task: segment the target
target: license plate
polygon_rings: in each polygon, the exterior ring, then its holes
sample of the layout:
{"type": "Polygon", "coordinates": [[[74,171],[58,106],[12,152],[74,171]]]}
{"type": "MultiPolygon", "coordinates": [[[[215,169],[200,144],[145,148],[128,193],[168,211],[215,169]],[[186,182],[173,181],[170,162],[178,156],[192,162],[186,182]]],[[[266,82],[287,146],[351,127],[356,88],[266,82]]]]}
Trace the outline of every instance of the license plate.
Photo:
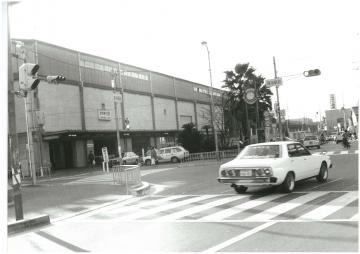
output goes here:
{"type": "Polygon", "coordinates": [[[252,176],[252,170],[248,169],[250,170],[241,170],[240,172],[240,176],[252,176]]]}

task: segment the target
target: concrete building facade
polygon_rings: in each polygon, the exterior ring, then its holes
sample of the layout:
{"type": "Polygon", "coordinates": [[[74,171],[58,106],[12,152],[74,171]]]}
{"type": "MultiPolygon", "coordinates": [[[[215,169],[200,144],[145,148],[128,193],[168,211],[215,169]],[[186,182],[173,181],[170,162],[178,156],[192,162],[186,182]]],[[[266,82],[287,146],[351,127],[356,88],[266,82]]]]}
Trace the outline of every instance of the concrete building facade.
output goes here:
{"type": "MultiPolygon", "coordinates": [[[[55,169],[60,169],[86,166],[88,153],[92,150],[100,160],[102,147],[107,147],[110,155],[115,155],[117,151],[116,144],[116,122],[114,99],[114,93],[121,95],[121,100],[116,104],[118,115],[118,121],[122,151],[133,151],[139,154],[150,146],[155,146],[159,147],[171,144],[175,144],[177,135],[181,130],[183,125],[192,121],[200,131],[206,125],[211,125],[211,113],[210,87],[200,84],[104,58],[68,49],[36,40],[20,40],[24,42],[25,56],[27,62],[39,64],[40,68],[38,74],[41,78],[48,75],[63,75],[67,79],[57,84],[50,84],[42,80],[37,89],[28,94],[30,108],[28,113],[29,125],[34,141],[34,147],[33,151],[36,169],[50,161],[55,169]],[[130,128],[126,130],[125,119],[128,119],[130,128]],[[115,88],[111,87],[113,79],[115,88]]],[[[26,129],[24,103],[24,99],[16,97],[15,101],[16,111],[16,121],[22,164],[25,174],[27,167],[26,129]]],[[[12,46],[13,59],[12,64],[14,75],[14,90],[18,90],[18,70],[23,61],[13,41],[12,46]]],[[[219,108],[222,103],[223,91],[214,88],[213,95],[216,111],[220,112],[219,108]]]]}

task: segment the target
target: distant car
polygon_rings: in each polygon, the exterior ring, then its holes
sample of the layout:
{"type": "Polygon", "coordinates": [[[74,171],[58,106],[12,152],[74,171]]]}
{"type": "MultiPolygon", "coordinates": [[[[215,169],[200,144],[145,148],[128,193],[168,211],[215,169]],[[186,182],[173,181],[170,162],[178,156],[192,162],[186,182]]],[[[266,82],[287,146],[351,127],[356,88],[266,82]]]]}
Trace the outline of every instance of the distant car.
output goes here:
{"type": "Polygon", "coordinates": [[[316,148],[320,149],[320,142],[317,136],[313,135],[311,136],[305,136],[303,143],[304,146],[308,148],[313,147],[318,147],[316,148]]]}
{"type": "Polygon", "coordinates": [[[221,183],[231,184],[231,187],[238,193],[244,193],[249,186],[281,186],[284,192],[292,192],[295,187],[295,182],[299,180],[315,177],[319,182],[323,182],[327,181],[328,175],[328,169],[332,167],[332,163],[329,156],[322,154],[311,154],[310,151],[298,142],[288,141],[261,143],[248,146],[233,160],[220,166],[218,174],[218,181],[221,183]]]}
{"type": "Polygon", "coordinates": [[[344,132],[340,132],[336,134],[335,138],[336,144],[340,143],[341,141],[342,143],[343,137],[344,132]]]}
{"type": "MultiPolygon", "coordinates": [[[[179,162],[185,158],[189,157],[189,151],[188,151],[181,146],[175,146],[171,147],[168,147],[162,148],[158,150],[157,151],[158,158],[157,159],[158,162],[172,162],[174,163],[179,162]]],[[[151,151],[148,151],[143,159],[143,162],[147,165],[151,165],[151,151]]]]}
{"type": "Polygon", "coordinates": [[[133,164],[137,165],[139,162],[139,156],[133,152],[126,152],[122,154],[122,161],[123,165],[132,164],[133,164]]]}

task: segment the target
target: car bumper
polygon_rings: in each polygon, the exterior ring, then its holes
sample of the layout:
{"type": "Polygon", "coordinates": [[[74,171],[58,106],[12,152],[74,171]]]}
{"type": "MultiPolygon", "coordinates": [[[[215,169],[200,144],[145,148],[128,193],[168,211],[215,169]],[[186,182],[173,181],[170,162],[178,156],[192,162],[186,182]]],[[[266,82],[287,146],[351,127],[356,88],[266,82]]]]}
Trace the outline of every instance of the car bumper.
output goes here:
{"type": "Polygon", "coordinates": [[[226,183],[239,185],[252,186],[268,186],[277,185],[279,184],[276,177],[256,177],[248,178],[228,178],[223,177],[216,179],[221,183],[226,183]]]}

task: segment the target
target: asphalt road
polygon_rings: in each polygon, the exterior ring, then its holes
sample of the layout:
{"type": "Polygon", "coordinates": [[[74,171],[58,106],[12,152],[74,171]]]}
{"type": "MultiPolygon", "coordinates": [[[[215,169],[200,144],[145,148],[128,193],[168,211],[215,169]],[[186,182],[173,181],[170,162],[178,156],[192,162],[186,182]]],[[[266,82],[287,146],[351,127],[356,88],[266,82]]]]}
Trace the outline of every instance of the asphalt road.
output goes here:
{"type": "Polygon", "coordinates": [[[9,252],[42,251],[56,251],[147,252],[190,252],[297,251],[329,251],[333,252],[358,251],[358,162],[357,145],[353,144],[352,148],[346,152],[340,145],[329,143],[311,152],[329,152],[334,166],[329,172],[329,180],[321,185],[312,179],[296,183],[296,190],[290,194],[281,193],[275,188],[250,188],[246,194],[238,195],[228,185],[217,183],[216,178],[219,165],[215,163],[204,165],[183,165],[167,164],[143,170],[143,180],[154,184],[152,195],[135,198],[125,196],[118,203],[98,209],[88,213],[76,215],[71,218],[55,222],[51,226],[31,232],[10,237],[8,242],[9,252]]]}

